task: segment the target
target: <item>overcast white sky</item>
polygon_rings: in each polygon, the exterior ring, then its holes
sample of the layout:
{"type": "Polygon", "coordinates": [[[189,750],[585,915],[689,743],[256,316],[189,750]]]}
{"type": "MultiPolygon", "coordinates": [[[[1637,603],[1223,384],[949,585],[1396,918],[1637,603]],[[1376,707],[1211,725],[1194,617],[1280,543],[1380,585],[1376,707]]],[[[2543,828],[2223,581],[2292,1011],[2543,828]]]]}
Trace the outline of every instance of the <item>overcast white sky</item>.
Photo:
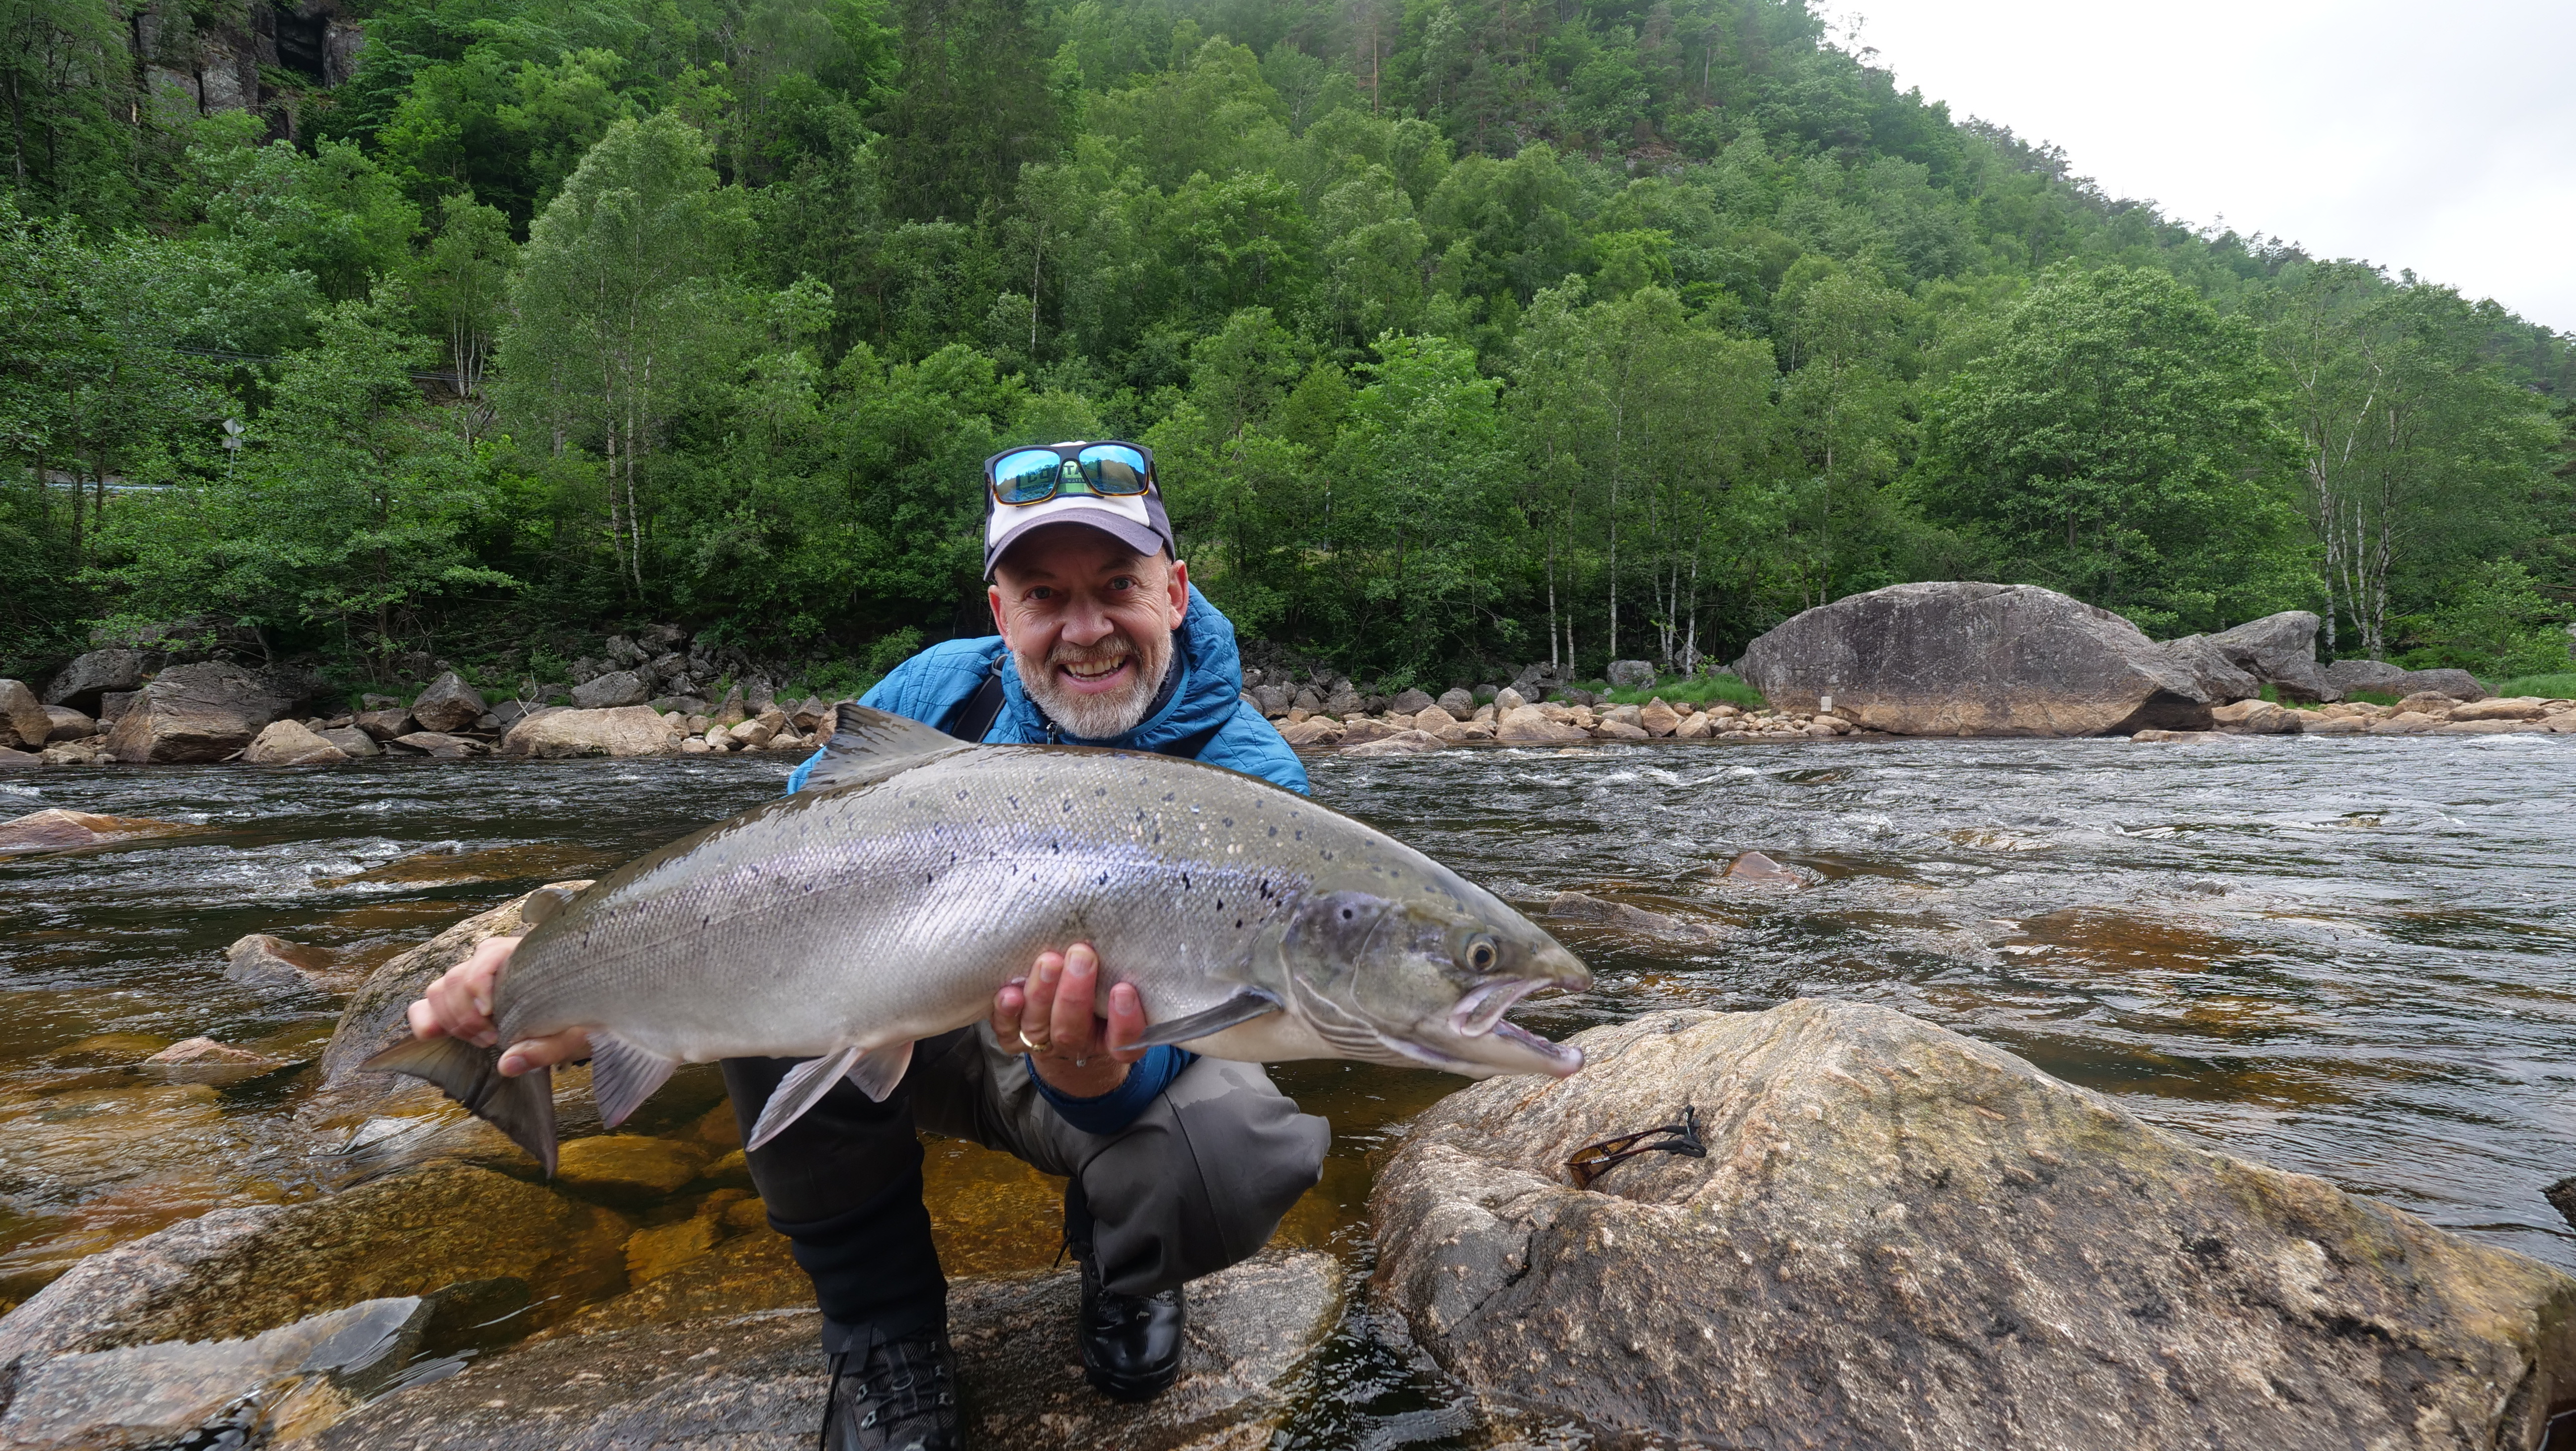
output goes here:
{"type": "Polygon", "coordinates": [[[2066,148],[2072,169],[2113,195],[2153,200],[2179,220],[2286,237],[2319,257],[2358,257],[2497,300],[2538,324],[2576,331],[2576,0],[2181,0],[2113,5],[2091,0],[1824,0],[1907,86],[1949,103],[1953,117],[1979,116],[2066,148]]]}

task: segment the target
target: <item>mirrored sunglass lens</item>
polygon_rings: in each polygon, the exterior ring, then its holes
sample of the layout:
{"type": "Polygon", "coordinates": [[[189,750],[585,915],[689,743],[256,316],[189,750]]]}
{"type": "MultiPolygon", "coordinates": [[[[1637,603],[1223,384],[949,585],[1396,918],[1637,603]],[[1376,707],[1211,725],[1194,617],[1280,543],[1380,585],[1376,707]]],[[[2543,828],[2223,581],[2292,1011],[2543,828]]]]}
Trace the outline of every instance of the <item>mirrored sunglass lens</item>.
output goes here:
{"type": "Polygon", "coordinates": [[[1030,450],[1010,455],[998,461],[993,471],[997,496],[1006,503],[1030,503],[1050,497],[1054,492],[1061,461],[1053,452],[1030,450]]]}
{"type": "Polygon", "coordinates": [[[1146,463],[1139,451],[1123,446],[1098,446],[1083,450],[1077,458],[1085,473],[1099,492],[1106,494],[1140,495],[1146,491],[1146,463]]]}

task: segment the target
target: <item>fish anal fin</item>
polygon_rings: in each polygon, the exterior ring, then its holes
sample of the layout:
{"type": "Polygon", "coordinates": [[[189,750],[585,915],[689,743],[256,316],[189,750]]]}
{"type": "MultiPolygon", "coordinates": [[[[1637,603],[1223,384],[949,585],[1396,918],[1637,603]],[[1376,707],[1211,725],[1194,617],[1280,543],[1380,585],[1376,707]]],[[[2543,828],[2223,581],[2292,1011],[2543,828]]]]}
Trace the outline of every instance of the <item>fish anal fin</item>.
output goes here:
{"type": "Polygon", "coordinates": [[[556,1171],[557,1158],[550,1069],[539,1068],[513,1078],[499,1073],[500,1048],[477,1048],[453,1037],[408,1040],[376,1054],[361,1066],[366,1071],[400,1073],[429,1081],[539,1159],[549,1177],[556,1171]]]}
{"type": "Polygon", "coordinates": [[[1215,1007],[1153,1025],[1145,1034],[1127,1046],[1146,1047],[1170,1045],[1198,1039],[1282,1009],[1281,999],[1263,989],[1245,988],[1215,1007]]]}
{"type": "Polygon", "coordinates": [[[656,1055],[626,1042],[612,1033],[596,1030],[590,1035],[593,1093],[603,1124],[611,1129],[622,1123],[671,1077],[678,1065],[677,1060],[656,1055]]]}
{"type": "Polygon", "coordinates": [[[821,759],[806,777],[805,790],[815,790],[880,778],[917,760],[965,748],[955,737],[911,719],[844,701],[837,708],[838,726],[821,759]]]}
{"type": "Polygon", "coordinates": [[[914,1043],[908,1041],[865,1052],[859,1060],[845,1071],[845,1078],[874,1102],[883,1102],[900,1083],[912,1062],[914,1043]]]}
{"type": "Polygon", "coordinates": [[[835,1053],[799,1063],[787,1073],[764,1106],[745,1144],[746,1151],[759,1149],[811,1109],[858,1062],[863,1050],[854,1046],[835,1053]]]}

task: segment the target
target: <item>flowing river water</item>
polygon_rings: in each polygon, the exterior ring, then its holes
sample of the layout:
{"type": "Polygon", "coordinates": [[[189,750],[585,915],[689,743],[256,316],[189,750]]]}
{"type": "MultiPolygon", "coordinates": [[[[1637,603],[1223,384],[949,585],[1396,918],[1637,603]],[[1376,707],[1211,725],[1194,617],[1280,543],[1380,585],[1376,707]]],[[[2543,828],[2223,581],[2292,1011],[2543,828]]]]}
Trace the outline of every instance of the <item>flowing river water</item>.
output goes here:
{"type": "MultiPolygon", "coordinates": [[[[2451,1230],[2576,1271],[2576,1236],[2541,1194],[2576,1163],[2576,737],[2510,735],[2430,738],[2248,738],[2192,747],[2101,741],[1896,741],[1453,750],[1422,757],[1312,760],[1317,797],[1388,830],[1536,913],[1560,890],[1581,890],[1715,930],[1696,939],[1572,925],[1560,933],[1599,973],[1590,995],[1528,1004],[1515,1016],[1551,1036],[1663,1007],[1754,1009],[1801,994],[1872,999],[1999,1044],[2186,1137],[2379,1197],[2451,1230]],[[1751,883],[1723,873],[1746,850],[1787,865],[1795,882],[1751,883]]],[[[327,1190],[338,1170],[292,1120],[315,1075],[295,1066],[222,1089],[155,1082],[129,1065],[166,1041],[204,1034],[309,1065],[333,1025],[327,1000],[263,998],[223,980],[223,948],[242,933],[270,932],[368,966],[462,916],[550,880],[589,875],[780,791],[789,758],[699,758],[541,763],[379,761],[325,769],[176,768],[34,773],[0,780],[0,818],[56,805],[201,829],[117,848],[0,864],[0,1309],[20,1301],[82,1255],[221,1205],[299,1198],[327,1190]]],[[[1456,1080],[1358,1065],[1301,1064],[1276,1077],[1336,1128],[1331,1167],[1282,1232],[1366,1268],[1368,1175],[1393,1133],[1456,1080]]],[[[1286,1442],[1314,1446],[1439,1445],[1468,1432],[1469,1413],[1429,1375],[1378,1344],[1360,1301],[1315,1366],[1286,1442]]],[[[1044,1266],[1057,1252],[1052,1186],[999,1156],[943,1144],[932,1162],[951,1273],[1044,1266]]],[[[701,1070],[652,1121],[675,1130],[716,1101],[701,1070]]]]}

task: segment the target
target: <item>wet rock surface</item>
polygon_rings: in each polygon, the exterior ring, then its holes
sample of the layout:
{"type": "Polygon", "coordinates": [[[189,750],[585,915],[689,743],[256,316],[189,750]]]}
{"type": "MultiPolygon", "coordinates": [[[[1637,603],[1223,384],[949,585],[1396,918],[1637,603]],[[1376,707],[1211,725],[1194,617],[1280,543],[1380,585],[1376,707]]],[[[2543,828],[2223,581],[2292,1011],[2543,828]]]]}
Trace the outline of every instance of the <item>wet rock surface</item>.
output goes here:
{"type": "Polygon", "coordinates": [[[182,1447],[241,1445],[293,1434],[303,1425],[328,1422],[395,1372],[416,1346],[429,1315],[422,1299],[402,1297],[363,1302],[246,1339],[206,1342],[178,1341],[59,1356],[19,1366],[0,1418],[0,1447],[12,1451],[146,1451],[182,1447]]]}
{"type": "Polygon", "coordinates": [[[344,975],[337,971],[328,953],[265,933],[253,933],[236,940],[227,950],[225,976],[228,980],[264,993],[326,993],[343,990],[349,985],[344,975]]]}
{"type": "Polygon", "coordinates": [[[1371,1203],[1382,1247],[1375,1284],[1437,1361],[1475,1387],[1580,1416],[1608,1434],[1741,1447],[2537,1447],[2549,1409],[2576,1388],[2576,1279],[2308,1178],[2194,1148],[1996,1048],[1872,1005],[1801,999],[1760,1014],[1669,1012],[1581,1034],[1588,1068],[1570,1083],[1490,1079],[1431,1108],[1378,1179],[1371,1203]],[[1693,1109],[1706,1157],[1648,1152],[1574,1189],[1564,1164],[1583,1145],[1677,1120],[1693,1109]]]}
{"type": "Polygon", "coordinates": [[[49,808],[0,823],[0,857],[81,849],[112,844],[120,841],[192,832],[201,829],[187,824],[139,818],[109,816],[60,808],[49,808]]]}
{"type": "MultiPolygon", "coordinates": [[[[387,1396],[338,1421],[310,1444],[335,1451],[501,1451],[614,1446],[802,1450],[813,1445],[826,1394],[817,1313],[801,1307],[553,1335],[472,1366],[459,1375],[387,1396]]],[[[1334,1324],[1341,1306],[1341,1269],[1333,1257],[1309,1252],[1272,1252],[1191,1285],[1191,1322],[1182,1378],[1156,1401],[1140,1406],[1112,1402],[1083,1384],[1072,1332],[1078,1289],[1073,1271],[952,1284],[949,1311],[968,1444],[997,1451],[1110,1448],[1147,1451],[1264,1445],[1287,1408],[1283,1385],[1334,1324]]]]}
{"type": "Polygon", "coordinates": [[[2209,702],[2197,678],[2122,617],[2041,587],[1949,582],[1890,586],[1806,611],[1751,642],[1736,670],[1778,709],[1812,712],[1831,696],[1834,709],[1865,728],[1905,735],[2002,736],[2084,736],[2151,728],[2205,727],[2209,702]]]}

